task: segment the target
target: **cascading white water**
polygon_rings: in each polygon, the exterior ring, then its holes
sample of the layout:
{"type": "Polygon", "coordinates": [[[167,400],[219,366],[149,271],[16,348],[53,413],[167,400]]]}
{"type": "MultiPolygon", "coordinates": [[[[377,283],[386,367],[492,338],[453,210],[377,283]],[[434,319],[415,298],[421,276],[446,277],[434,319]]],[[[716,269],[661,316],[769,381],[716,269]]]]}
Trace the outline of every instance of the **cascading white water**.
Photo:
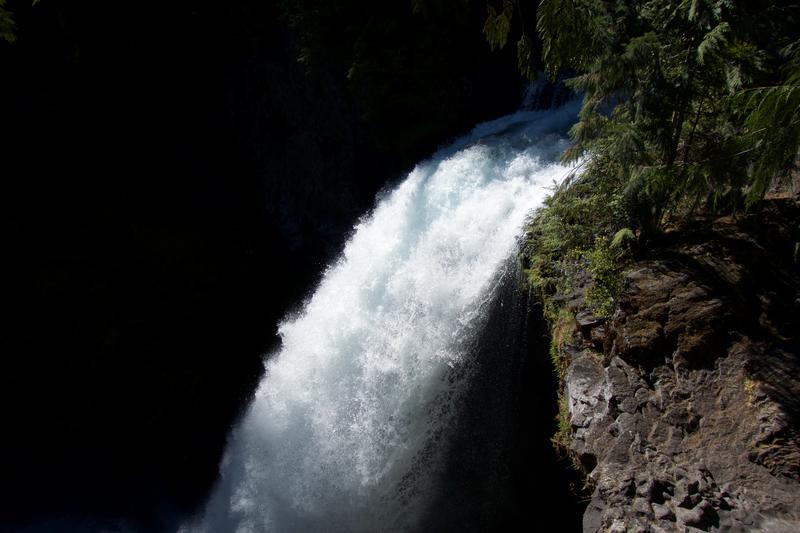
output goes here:
{"type": "Polygon", "coordinates": [[[406,531],[424,527],[418,522],[437,487],[437,468],[447,450],[447,428],[458,407],[468,372],[458,372],[470,359],[469,341],[480,328],[506,261],[514,253],[527,214],[543,200],[550,185],[564,177],[568,170],[554,162],[566,145],[563,132],[574,119],[577,108],[575,101],[557,110],[518,113],[477,127],[472,133],[419,166],[357,225],[339,260],[329,268],[301,312],[281,324],[282,349],[267,361],[266,373],[247,415],[231,436],[221,470],[222,478],[202,517],[183,530],[216,532],[307,531],[406,531]]]}

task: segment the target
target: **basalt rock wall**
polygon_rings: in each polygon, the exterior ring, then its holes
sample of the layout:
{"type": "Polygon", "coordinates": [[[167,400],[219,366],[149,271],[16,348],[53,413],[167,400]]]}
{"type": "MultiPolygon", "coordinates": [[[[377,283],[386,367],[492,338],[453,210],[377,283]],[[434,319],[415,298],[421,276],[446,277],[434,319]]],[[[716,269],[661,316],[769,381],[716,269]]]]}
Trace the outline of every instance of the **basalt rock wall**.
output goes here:
{"type": "Polygon", "coordinates": [[[798,531],[800,525],[800,278],[793,254],[798,240],[798,204],[793,200],[774,200],[760,213],[734,218],[709,219],[691,228],[673,231],[632,264],[625,274],[625,285],[614,315],[604,320],[582,310],[584,287],[578,286],[568,307],[574,311],[573,336],[559,350],[568,363],[561,394],[569,410],[569,452],[585,471],[592,493],[582,524],[585,532],[742,531],[798,531]]]}

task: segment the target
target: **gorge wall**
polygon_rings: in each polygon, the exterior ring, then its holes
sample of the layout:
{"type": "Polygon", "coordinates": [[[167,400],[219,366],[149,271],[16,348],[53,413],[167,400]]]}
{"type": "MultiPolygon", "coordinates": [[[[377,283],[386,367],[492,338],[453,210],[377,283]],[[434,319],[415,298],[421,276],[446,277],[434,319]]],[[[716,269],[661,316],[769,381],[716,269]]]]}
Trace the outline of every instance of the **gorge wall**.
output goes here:
{"type": "Polygon", "coordinates": [[[558,352],[568,364],[561,394],[569,423],[567,439],[569,451],[586,472],[592,492],[582,528],[587,531],[796,531],[800,524],[800,315],[800,279],[794,250],[800,233],[796,199],[770,200],[760,213],[706,220],[668,234],[627,268],[623,292],[613,316],[603,320],[584,310],[586,281],[577,280],[566,307],[574,313],[558,352]]]}

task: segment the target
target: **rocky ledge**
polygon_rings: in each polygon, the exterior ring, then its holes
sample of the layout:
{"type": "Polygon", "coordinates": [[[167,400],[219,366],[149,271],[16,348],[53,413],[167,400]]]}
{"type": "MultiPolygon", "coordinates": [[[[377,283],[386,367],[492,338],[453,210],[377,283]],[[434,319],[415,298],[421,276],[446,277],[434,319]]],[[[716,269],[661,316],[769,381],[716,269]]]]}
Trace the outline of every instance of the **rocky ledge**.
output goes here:
{"type": "Polygon", "coordinates": [[[569,410],[568,451],[585,471],[592,494],[582,523],[585,532],[800,531],[800,280],[795,254],[798,238],[798,204],[791,199],[772,203],[760,213],[744,217],[709,220],[690,229],[668,233],[665,240],[631,265],[625,275],[625,288],[613,315],[605,320],[581,310],[584,287],[578,287],[570,304],[573,336],[558,348],[567,367],[562,384],[562,402],[569,410]]]}

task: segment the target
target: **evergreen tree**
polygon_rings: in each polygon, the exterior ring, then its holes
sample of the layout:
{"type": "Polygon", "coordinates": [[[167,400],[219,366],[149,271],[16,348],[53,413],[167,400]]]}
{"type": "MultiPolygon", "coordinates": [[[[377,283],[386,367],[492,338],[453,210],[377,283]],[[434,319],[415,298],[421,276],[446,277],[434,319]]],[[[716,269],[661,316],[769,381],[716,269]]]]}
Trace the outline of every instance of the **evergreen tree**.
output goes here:
{"type": "Polygon", "coordinates": [[[491,3],[487,3],[487,16],[483,30],[487,40],[492,50],[505,48],[513,32],[512,27],[515,20],[519,20],[519,36],[516,41],[516,48],[518,68],[521,74],[531,80],[535,79],[537,75],[537,59],[538,51],[536,47],[537,42],[527,33],[525,22],[525,14],[534,11],[531,5],[524,0],[502,0],[502,4],[496,7],[491,3]],[[517,18],[513,15],[517,13],[517,18]]]}
{"type": "Polygon", "coordinates": [[[799,7],[791,3],[739,2],[732,0],[644,0],[622,1],[584,0],[542,0],[537,11],[537,29],[542,42],[542,58],[551,76],[567,67],[578,71],[568,84],[585,97],[578,122],[571,130],[573,145],[564,156],[567,161],[585,160],[586,173],[614,173],[631,208],[631,223],[646,231],[658,229],[673,216],[688,213],[701,201],[713,206],[749,187],[749,202],[762,197],[774,177],[785,173],[796,163],[800,138],[798,107],[800,99],[797,43],[790,42],[799,7]]]}
{"type": "Polygon", "coordinates": [[[748,140],[752,153],[752,188],[747,198],[750,203],[763,196],[773,179],[796,164],[800,142],[800,39],[785,47],[782,51],[788,61],[782,69],[784,76],[777,85],[742,90],[736,95],[743,111],[745,128],[744,137],[748,140]]]}

